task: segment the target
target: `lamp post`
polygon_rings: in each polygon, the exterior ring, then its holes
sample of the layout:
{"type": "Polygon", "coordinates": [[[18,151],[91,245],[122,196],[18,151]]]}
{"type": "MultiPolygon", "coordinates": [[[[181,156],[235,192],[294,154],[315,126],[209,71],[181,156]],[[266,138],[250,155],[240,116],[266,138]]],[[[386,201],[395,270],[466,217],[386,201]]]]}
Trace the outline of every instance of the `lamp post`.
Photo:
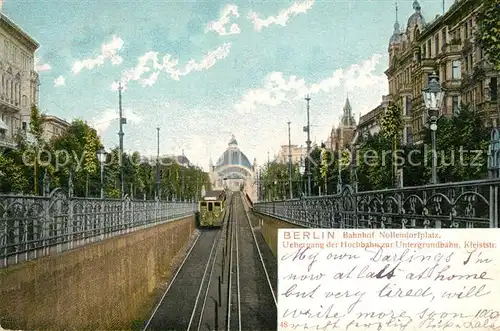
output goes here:
{"type": "Polygon", "coordinates": [[[161,201],[161,192],[160,187],[161,183],[160,174],[160,127],[157,127],[157,149],[156,168],[156,198],[161,201]]]}
{"type": "Polygon", "coordinates": [[[104,175],[104,163],[106,160],[107,153],[103,147],[101,147],[97,152],[97,156],[98,160],[100,163],[100,196],[102,200],[104,197],[104,181],[103,183],[104,175]]]}
{"type": "Polygon", "coordinates": [[[422,94],[424,101],[426,109],[427,108],[429,123],[429,127],[431,131],[432,151],[432,184],[437,184],[437,162],[436,139],[437,122],[440,115],[442,104],[444,97],[445,92],[442,88],[438,81],[438,77],[434,71],[429,77],[428,87],[422,90],[422,94]]]}
{"type": "Polygon", "coordinates": [[[306,163],[307,169],[307,175],[308,179],[307,186],[307,195],[310,196],[311,194],[311,178],[312,172],[311,174],[310,156],[311,150],[310,129],[310,109],[309,104],[311,99],[308,94],[305,99],[307,103],[307,126],[303,128],[303,131],[307,132],[307,142],[306,140],[307,148],[307,165],[306,163]]]}
{"type": "Polygon", "coordinates": [[[274,180],[273,185],[274,183],[273,190],[273,200],[276,200],[277,192],[277,180],[274,180]]]}
{"type": "Polygon", "coordinates": [[[299,172],[301,176],[300,177],[300,188],[302,194],[303,192],[303,176],[305,172],[305,167],[303,158],[301,156],[300,161],[299,168],[299,172]]]}
{"type": "Polygon", "coordinates": [[[288,156],[289,184],[289,198],[292,199],[293,199],[292,179],[292,162],[291,143],[291,137],[290,126],[291,122],[289,121],[288,121],[288,138],[289,142],[288,147],[288,156]]]}

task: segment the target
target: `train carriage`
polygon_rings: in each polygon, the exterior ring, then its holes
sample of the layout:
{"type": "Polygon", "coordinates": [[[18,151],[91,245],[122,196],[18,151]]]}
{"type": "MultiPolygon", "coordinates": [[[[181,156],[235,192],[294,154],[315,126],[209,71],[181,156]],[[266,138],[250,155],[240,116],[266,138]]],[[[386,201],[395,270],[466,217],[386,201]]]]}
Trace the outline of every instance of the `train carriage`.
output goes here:
{"type": "Polygon", "coordinates": [[[207,228],[218,227],[222,226],[224,216],[224,212],[226,203],[226,193],[224,190],[208,191],[199,203],[199,226],[203,228],[207,228]]]}

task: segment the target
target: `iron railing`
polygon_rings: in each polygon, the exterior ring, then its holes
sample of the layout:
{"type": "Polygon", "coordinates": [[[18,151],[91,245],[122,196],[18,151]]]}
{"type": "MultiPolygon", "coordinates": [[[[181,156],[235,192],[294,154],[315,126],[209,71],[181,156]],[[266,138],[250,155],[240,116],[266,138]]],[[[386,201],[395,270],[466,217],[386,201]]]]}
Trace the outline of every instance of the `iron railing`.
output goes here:
{"type": "Polygon", "coordinates": [[[60,252],[113,236],[192,215],[197,209],[196,203],[188,202],[177,202],[138,200],[133,200],[126,196],[122,199],[102,199],[73,197],[59,188],[46,196],[34,196],[0,195],[0,268],[22,261],[34,259],[56,252],[60,252]]]}
{"type": "Polygon", "coordinates": [[[267,202],[259,202],[254,204],[254,211],[304,227],[315,228],[479,228],[498,227],[498,206],[499,202],[498,191],[500,179],[490,179],[412,187],[363,192],[355,192],[351,186],[347,185],[343,186],[339,194],[327,196],[309,197],[291,200],[267,202]]]}

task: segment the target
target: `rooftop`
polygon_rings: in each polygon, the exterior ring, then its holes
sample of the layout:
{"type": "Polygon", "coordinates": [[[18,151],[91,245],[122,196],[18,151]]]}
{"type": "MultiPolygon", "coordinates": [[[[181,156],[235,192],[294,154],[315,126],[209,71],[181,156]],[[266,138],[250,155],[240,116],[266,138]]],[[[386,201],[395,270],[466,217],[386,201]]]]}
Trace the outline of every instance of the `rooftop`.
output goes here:
{"type": "Polygon", "coordinates": [[[34,46],[35,50],[39,48],[40,46],[41,45],[26,32],[23,30],[9,18],[3,13],[0,13],[0,21],[1,21],[8,26],[18,33],[23,37],[30,43],[34,46]]]}

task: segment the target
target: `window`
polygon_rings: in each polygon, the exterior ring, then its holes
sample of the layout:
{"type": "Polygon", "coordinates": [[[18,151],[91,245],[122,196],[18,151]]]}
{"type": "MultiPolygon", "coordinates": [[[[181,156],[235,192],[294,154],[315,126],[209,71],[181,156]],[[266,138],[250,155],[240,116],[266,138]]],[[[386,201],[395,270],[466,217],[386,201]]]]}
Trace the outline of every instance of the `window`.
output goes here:
{"type": "Polygon", "coordinates": [[[412,128],[410,127],[406,127],[406,143],[409,145],[413,144],[412,128]]]}
{"type": "Polygon", "coordinates": [[[464,37],[465,39],[469,37],[469,31],[468,22],[465,22],[464,27],[464,37]]]}
{"type": "Polygon", "coordinates": [[[439,53],[439,36],[440,35],[436,34],[435,39],[435,44],[434,42],[435,50],[435,55],[438,55],[439,53]]]}
{"type": "Polygon", "coordinates": [[[455,114],[453,115],[458,114],[459,110],[459,100],[458,96],[452,96],[452,113],[455,114]]]}
{"type": "Polygon", "coordinates": [[[215,202],[215,206],[218,207],[220,207],[220,202],[215,202]]]}
{"type": "Polygon", "coordinates": [[[26,131],[27,129],[27,122],[24,122],[23,120],[22,125],[22,130],[26,131]]]}
{"type": "Polygon", "coordinates": [[[25,107],[27,106],[27,97],[28,96],[24,95],[22,97],[22,106],[25,107]]]}
{"type": "Polygon", "coordinates": [[[411,114],[412,107],[412,103],[411,96],[405,96],[405,102],[406,116],[410,116],[411,114]]]}
{"type": "Polygon", "coordinates": [[[490,87],[490,97],[492,101],[496,101],[498,98],[498,84],[497,77],[492,77],[490,80],[489,89],[490,87]]]}
{"type": "Polygon", "coordinates": [[[444,46],[447,42],[447,28],[445,27],[442,31],[442,42],[444,46]]]}
{"type": "Polygon", "coordinates": [[[427,53],[426,46],[425,43],[422,47],[422,51],[421,53],[425,59],[427,57],[427,53]]]}
{"type": "Polygon", "coordinates": [[[460,79],[461,77],[461,69],[460,62],[459,60],[456,60],[452,61],[452,79],[460,79]]]}
{"type": "Polygon", "coordinates": [[[427,42],[427,52],[428,50],[427,58],[431,58],[432,56],[432,47],[431,40],[430,38],[427,42]]]}
{"type": "Polygon", "coordinates": [[[213,211],[213,203],[209,202],[208,205],[208,211],[213,211]]]}

